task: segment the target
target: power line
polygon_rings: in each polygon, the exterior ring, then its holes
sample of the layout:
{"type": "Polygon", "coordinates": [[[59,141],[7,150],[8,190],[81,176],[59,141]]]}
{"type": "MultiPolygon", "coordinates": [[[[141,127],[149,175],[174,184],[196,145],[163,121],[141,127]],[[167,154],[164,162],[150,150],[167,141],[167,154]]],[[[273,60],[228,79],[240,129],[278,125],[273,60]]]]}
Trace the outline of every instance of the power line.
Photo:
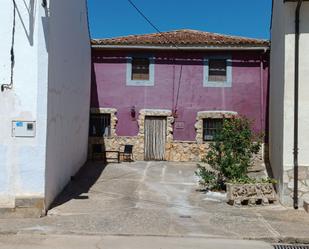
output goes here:
{"type": "MultiPolygon", "coordinates": [[[[149,24],[164,38],[170,43],[177,49],[179,49],[179,47],[172,41],[162,32],[161,32],[159,28],[154,24],[153,23],[132,1],[133,0],[127,0],[136,11],[146,20],[148,24],[149,24]]],[[[177,110],[179,95],[181,83],[183,67],[182,63],[180,66],[180,72],[178,84],[177,91],[175,107],[174,105],[173,107],[176,115],[177,110]]],[[[174,93],[173,94],[174,96],[174,93]]]]}
{"type": "Polygon", "coordinates": [[[149,18],[134,4],[132,0],[127,0],[136,11],[145,19],[148,23],[149,24],[162,36],[175,47],[178,49],[178,46],[172,41],[162,32],[160,30],[155,24],[153,24],[149,18]]]}
{"type": "Polygon", "coordinates": [[[183,65],[181,63],[179,77],[177,92],[176,99],[175,108],[175,112],[177,112],[177,109],[179,97],[180,88],[181,84],[182,76],[183,65]]]}
{"type": "Polygon", "coordinates": [[[12,89],[14,80],[14,74],[15,56],[14,49],[15,39],[15,35],[16,17],[16,4],[15,0],[12,0],[13,6],[13,17],[12,32],[12,36],[10,53],[11,59],[10,83],[8,84],[3,84],[1,85],[1,89],[2,93],[5,89],[12,89]]]}

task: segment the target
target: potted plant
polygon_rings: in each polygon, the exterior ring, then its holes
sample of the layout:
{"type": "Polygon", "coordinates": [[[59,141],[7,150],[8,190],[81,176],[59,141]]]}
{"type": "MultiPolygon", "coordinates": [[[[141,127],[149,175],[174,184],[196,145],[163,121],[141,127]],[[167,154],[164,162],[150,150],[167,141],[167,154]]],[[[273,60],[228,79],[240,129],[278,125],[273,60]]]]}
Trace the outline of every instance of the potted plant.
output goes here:
{"type": "Polygon", "coordinates": [[[262,136],[254,133],[251,128],[251,123],[247,118],[240,116],[233,116],[232,118],[224,119],[222,127],[218,133],[214,136],[214,141],[209,144],[209,149],[203,161],[211,167],[209,168],[199,164],[196,173],[200,178],[200,182],[207,190],[227,190],[228,203],[239,205],[245,201],[247,201],[252,205],[259,201],[260,201],[264,204],[275,200],[275,192],[273,187],[274,179],[256,179],[248,177],[248,168],[252,166],[253,162],[253,155],[258,153],[261,148],[261,142],[262,136]]]}

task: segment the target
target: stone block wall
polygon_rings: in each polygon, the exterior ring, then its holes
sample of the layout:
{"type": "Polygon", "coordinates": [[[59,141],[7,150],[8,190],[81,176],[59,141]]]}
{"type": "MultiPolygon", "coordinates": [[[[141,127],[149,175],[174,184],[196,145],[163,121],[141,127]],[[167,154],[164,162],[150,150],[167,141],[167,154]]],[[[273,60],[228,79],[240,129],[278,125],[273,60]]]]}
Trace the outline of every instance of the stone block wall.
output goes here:
{"type": "MultiPolygon", "coordinates": [[[[92,148],[92,144],[102,144],[106,150],[110,150],[123,151],[126,144],[133,145],[133,152],[134,160],[139,161],[144,160],[144,124],[146,116],[162,116],[167,118],[167,132],[166,147],[165,160],[169,161],[184,162],[200,162],[206,154],[209,147],[209,143],[203,141],[203,118],[218,118],[227,117],[238,114],[234,112],[210,112],[212,111],[199,112],[197,116],[197,121],[195,126],[197,134],[196,137],[196,141],[178,141],[173,139],[173,124],[174,120],[171,110],[149,109],[144,109],[140,110],[138,118],[139,131],[137,136],[117,136],[116,131],[117,120],[116,113],[117,110],[113,108],[99,108],[97,109],[91,109],[91,113],[106,113],[111,114],[111,135],[108,137],[89,137],[89,158],[91,158],[92,148]]],[[[254,159],[255,164],[260,165],[264,168],[263,152],[262,148],[260,152],[254,159]]]]}
{"type": "MultiPolygon", "coordinates": [[[[299,166],[298,181],[298,190],[299,206],[302,206],[304,200],[309,200],[309,167],[307,166],[299,166]]],[[[294,168],[284,171],[283,178],[283,192],[282,199],[282,203],[290,206],[293,204],[294,182],[294,168]]]]}
{"type": "Polygon", "coordinates": [[[189,142],[183,141],[172,141],[172,142],[166,144],[166,160],[170,161],[183,162],[190,162],[188,161],[197,162],[202,160],[202,159],[206,154],[208,148],[208,144],[207,143],[201,144],[199,144],[195,142],[187,141],[189,142]]]}
{"type": "Polygon", "coordinates": [[[134,160],[139,161],[145,160],[144,159],[144,138],[142,137],[134,136],[130,137],[122,136],[113,136],[115,137],[95,138],[89,138],[89,158],[91,158],[92,149],[91,146],[93,144],[101,144],[104,146],[105,150],[110,151],[112,150],[117,151],[123,151],[125,145],[133,145],[133,152],[134,160]]]}
{"type": "MultiPolygon", "coordinates": [[[[195,142],[187,141],[189,142],[181,141],[171,141],[166,143],[166,156],[165,160],[169,161],[182,162],[195,162],[201,161],[203,156],[205,156],[207,151],[208,145],[207,143],[202,144],[198,144],[195,142]]],[[[89,138],[89,159],[91,156],[91,144],[102,144],[106,150],[110,150],[123,151],[125,145],[129,144],[133,145],[133,150],[134,160],[139,161],[144,160],[144,137],[136,136],[131,137],[121,136],[114,136],[116,137],[102,138],[89,138]]]]}

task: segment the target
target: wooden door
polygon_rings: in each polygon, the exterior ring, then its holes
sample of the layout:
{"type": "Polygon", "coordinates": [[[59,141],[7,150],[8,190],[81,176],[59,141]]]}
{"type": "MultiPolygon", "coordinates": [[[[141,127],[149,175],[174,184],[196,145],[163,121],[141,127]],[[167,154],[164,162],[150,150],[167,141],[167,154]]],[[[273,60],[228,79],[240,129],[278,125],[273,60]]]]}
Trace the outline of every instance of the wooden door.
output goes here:
{"type": "Polygon", "coordinates": [[[166,117],[158,117],[146,116],[145,119],[145,127],[144,125],[145,133],[145,146],[144,150],[145,156],[145,160],[165,160],[165,156],[166,134],[166,117]]]}

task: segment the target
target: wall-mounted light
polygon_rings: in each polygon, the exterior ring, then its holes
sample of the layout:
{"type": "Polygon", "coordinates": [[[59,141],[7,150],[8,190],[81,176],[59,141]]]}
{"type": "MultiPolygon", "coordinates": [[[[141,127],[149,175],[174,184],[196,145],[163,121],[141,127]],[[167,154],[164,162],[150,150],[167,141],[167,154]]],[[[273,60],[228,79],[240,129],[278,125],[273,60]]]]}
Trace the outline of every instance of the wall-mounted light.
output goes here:
{"type": "Polygon", "coordinates": [[[136,116],[136,107],[134,106],[132,106],[130,110],[130,113],[133,120],[135,120],[136,116]]]}

